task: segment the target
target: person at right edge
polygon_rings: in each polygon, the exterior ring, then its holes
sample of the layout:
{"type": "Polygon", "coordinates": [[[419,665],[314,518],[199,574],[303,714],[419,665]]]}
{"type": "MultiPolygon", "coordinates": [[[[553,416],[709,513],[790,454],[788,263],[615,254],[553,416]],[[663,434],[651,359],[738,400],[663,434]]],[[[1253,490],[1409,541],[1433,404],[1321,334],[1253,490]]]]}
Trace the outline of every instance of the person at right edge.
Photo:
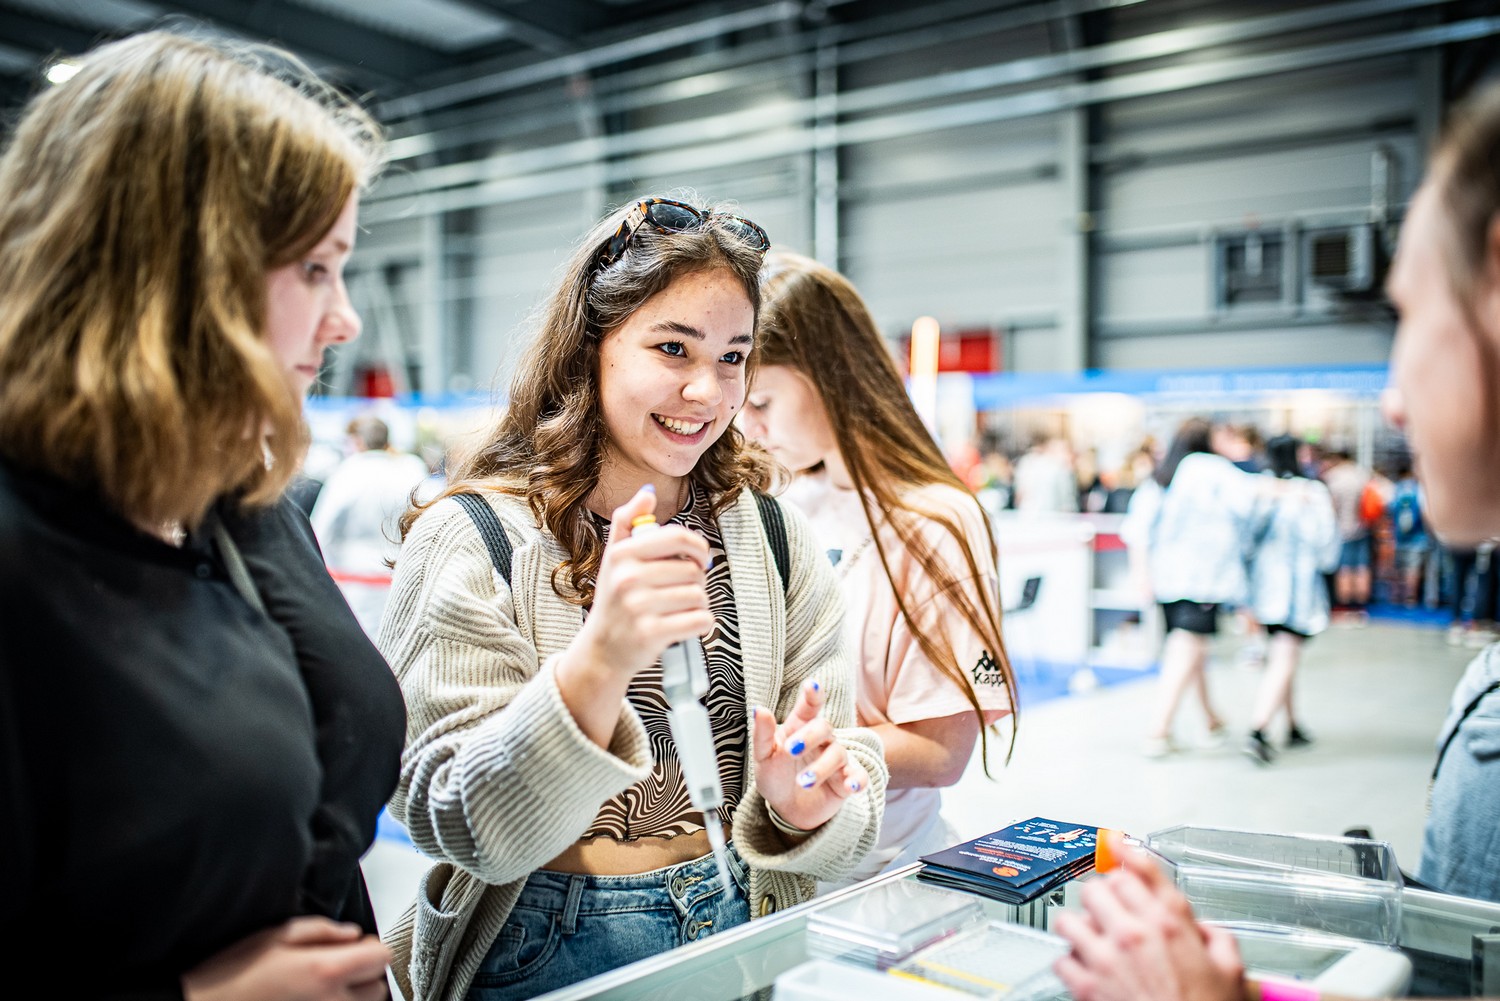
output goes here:
{"type": "MultiPolygon", "coordinates": [[[[1407,434],[1427,500],[1426,515],[1437,534],[1454,544],[1471,545],[1500,533],[1500,465],[1496,452],[1500,419],[1500,86],[1490,86],[1456,107],[1431,159],[1428,176],[1410,205],[1386,289],[1400,316],[1391,362],[1391,386],[1382,402],[1387,419],[1407,434]]],[[[1143,854],[1124,851],[1124,868],[1095,880],[1083,891],[1083,912],[1060,914],[1055,928],[1073,948],[1054,968],[1077,1001],[1241,1001],[1250,996],[1238,948],[1225,930],[1195,922],[1188,903],[1143,854]]],[[[1440,733],[1418,878],[1441,892],[1500,902],[1500,659],[1500,652],[1492,645],[1470,664],[1454,693],[1440,733]]]]}

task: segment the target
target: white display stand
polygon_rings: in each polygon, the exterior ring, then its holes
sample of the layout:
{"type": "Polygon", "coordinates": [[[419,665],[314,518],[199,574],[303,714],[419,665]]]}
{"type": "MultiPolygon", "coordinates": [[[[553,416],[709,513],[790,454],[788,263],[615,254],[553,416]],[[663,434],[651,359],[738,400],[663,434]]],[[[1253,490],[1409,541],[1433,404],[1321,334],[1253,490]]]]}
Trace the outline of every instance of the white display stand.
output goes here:
{"type": "Polygon", "coordinates": [[[1003,625],[1007,649],[1022,684],[1037,673],[1068,674],[1070,690],[1090,688],[1095,682],[1094,668],[1146,671],[1154,667],[1159,655],[1162,630],[1158,607],[1143,600],[1130,581],[1127,554],[1117,541],[1121,516],[1076,514],[1035,515],[1006,511],[992,516],[997,542],[1002,603],[1007,609],[1016,606],[1027,578],[1042,578],[1034,605],[1006,618],[1003,625]]]}

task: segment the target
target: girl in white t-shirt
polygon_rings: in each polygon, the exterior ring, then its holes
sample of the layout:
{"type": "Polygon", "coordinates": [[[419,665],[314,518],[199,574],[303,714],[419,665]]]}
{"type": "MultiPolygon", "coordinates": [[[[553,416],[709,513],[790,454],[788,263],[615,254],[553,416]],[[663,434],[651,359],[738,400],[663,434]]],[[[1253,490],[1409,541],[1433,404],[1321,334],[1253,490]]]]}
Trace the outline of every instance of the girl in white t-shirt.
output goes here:
{"type": "Polygon", "coordinates": [[[949,466],[919,417],[867,308],[847,279],[812,260],[792,254],[773,254],[767,261],[764,305],[758,326],[761,358],[741,420],[743,429],[770,450],[796,477],[786,496],[805,511],[842,582],[846,607],[845,634],[858,668],[858,719],[883,739],[890,778],[880,841],[853,878],[865,878],[959,841],[941,815],[941,789],[958,781],[989,726],[1015,711],[1014,678],[1001,638],[995,547],[983,509],[949,466]]]}

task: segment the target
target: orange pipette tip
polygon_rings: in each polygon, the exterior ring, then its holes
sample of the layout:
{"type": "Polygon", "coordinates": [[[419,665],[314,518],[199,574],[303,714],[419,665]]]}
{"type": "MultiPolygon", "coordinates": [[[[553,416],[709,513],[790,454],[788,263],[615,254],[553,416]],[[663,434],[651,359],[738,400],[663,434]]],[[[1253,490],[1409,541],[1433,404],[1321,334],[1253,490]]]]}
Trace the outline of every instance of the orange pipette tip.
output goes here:
{"type": "Polygon", "coordinates": [[[1120,852],[1124,847],[1123,835],[1118,831],[1112,829],[1100,828],[1097,833],[1095,857],[1095,870],[1099,873],[1104,873],[1121,866],[1120,852]]]}

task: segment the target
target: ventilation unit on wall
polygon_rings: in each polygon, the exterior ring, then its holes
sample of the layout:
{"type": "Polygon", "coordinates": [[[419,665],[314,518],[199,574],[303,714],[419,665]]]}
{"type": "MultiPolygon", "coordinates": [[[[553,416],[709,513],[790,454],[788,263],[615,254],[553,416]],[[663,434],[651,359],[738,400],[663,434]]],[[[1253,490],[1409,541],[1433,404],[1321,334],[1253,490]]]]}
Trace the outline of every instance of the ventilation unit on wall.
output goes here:
{"type": "Polygon", "coordinates": [[[1376,280],[1375,244],[1373,227],[1367,223],[1333,228],[1304,230],[1302,252],[1303,276],[1305,284],[1337,292],[1368,292],[1374,287],[1376,280]]]}
{"type": "Polygon", "coordinates": [[[1276,305],[1285,302],[1285,240],[1282,230],[1218,234],[1216,241],[1215,275],[1216,281],[1215,299],[1218,308],[1276,305]]]}

